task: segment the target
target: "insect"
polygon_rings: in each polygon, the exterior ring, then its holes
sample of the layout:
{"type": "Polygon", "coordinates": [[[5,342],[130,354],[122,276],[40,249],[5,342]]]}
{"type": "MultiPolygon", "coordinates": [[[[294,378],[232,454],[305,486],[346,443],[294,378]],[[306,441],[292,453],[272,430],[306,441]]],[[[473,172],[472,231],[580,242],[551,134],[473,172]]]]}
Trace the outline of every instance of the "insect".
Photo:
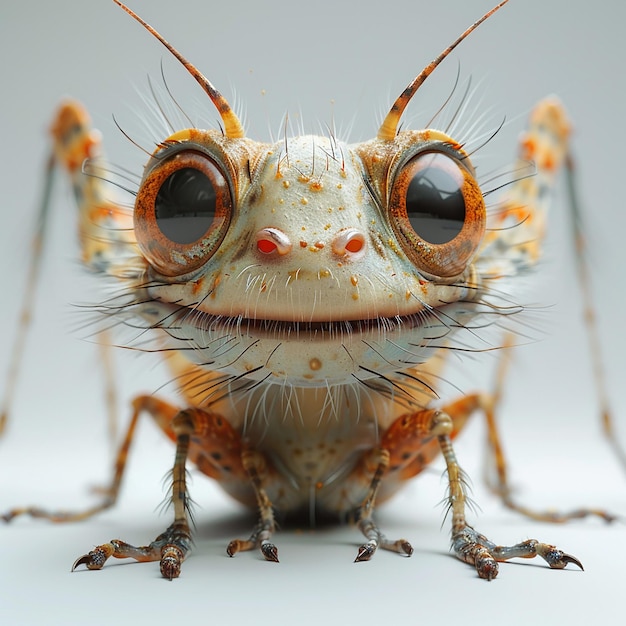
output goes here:
{"type": "MultiPolygon", "coordinates": [[[[552,546],[532,540],[510,547],[497,546],[466,524],[464,479],[451,444],[473,410],[485,410],[497,442],[492,402],[488,395],[473,395],[434,409],[435,389],[447,347],[461,344],[488,320],[514,314],[497,277],[522,273],[533,266],[538,256],[546,194],[567,151],[568,126],[560,105],[549,100],[536,108],[520,159],[537,161],[538,172],[507,187],[505,199],[487,209],[468,154],[461,143],[441,131],[400,131],[401,114],[416,90],[449,51],[445,51],[395,102],[373,140],[350,147],[331,136],[286,138],[271,146],[250,140],[227,102],[195,68],[180,58],[219,109],[222,131],[185,130],[163,139],[147,165],[132,215],[120,206],[102,204],[98,143],[79,104],[71,103],[59,110],[54,127],[56,159],[67,167],[81,201],[83,262],[96,271],[120,280],[125,294],[102,304],[101,314],[156,334],[152,349],[164,352],[184,399],[183,411],[148,395],[136,399],[131,425],[117,460],[115,480],[108,498],[92,510],[65,518],[83,518],[114,503],[137,418],[147,411],[177,445],[172,488],[175,522],[147,547],[134,547],[114,539],[78,559],[75,564],[97,569],[110,557],[158,560],[165,578],[177,577],[190,544],[185,466],[191,461],[236,498],[259,509],[259,523],[248,538],[230,543],[229,554],[259,548],[266,559],[277,560],[274,512],[312,507],[355,518],[366,539],[356,558],[367,561],[379,547],[409,554],[413,550],[406,540],[387,541],[373,519],[374,508],[442,453],[448,470],[453,551],[489,580],[497,574],[499,560],[540,555],[554,568],[580,561],[552,546]]],[[[501,491],[510,499],[503,473],[501,491]]]]}

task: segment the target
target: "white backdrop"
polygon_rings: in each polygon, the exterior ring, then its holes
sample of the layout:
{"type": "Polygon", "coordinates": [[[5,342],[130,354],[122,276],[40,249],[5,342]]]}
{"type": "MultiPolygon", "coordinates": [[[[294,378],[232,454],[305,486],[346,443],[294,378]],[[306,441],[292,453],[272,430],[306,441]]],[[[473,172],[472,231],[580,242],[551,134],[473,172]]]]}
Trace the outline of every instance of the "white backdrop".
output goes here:
{"type": "MultiPolygon", "coordinates": [[[[206,480],[196,475],[191,495],[199,502],[197,546],[180,579],[170,585],[159,579],[157,564],[110,563],[103,572],[68,572],[73,558],[115,536],[136,543],[148,542],[170,522],[154,510],[163,496],[161,479],[172,464],[173,449],[149,422],[142,424],[121,501],[115,509],[83,524],[64,527],[23,519],[1,528],[0,617],[5,624],[162,621],[204,618],[222,623],[338,623],[340,619],[363,623],[464,620],[466,625],[500,618],[511,624],[554,621],[577,625],[619,615],[619,568],[624,555],[624,528],[590,521],[557,527],[529,522],[503,510],[481,485],[482,424],[477,419],[457,446],[461,463],[473,478],[474,496],[482,508],[471,521],[493,540],[509,544],[531,536],[555,543],[581,558],[587,571],[552,572],[538,562],[503,565],[497,582],[478,581],[473,570],[448,556],[448,526],[442,526],[440,464],[381,512],[381,522],[390,535],[406,535],[416,548],[411,560],[383,552],[368,564],[351,564],[361,536],[352,528],[283,533],[276,536],[282,562],[277,566],[260,561],[256,553],[225,558],[227,541],[248,531],[249,521],[206,480]]],[[[371,137],[391,102],[422,67],[492,5],[491,0],[381,3],[370,0],[304,3],[240,0],[225,2],[135,0],[131,6],[165,35],[243,112],[249,135],[262,140],[278,134],[285,113],[311,133],[334,118],[340,137],[356,142],[371,137]]],[[[412,128],[426,122],[450,90],[460,62],[462,78],[471,75],[496,125],[505,115],[508,124],[480,154],[480,167],[508,164],[526,113],[539,98],[555,92],[566,103],[575,126],[574,145],[592,252],[593,279],[611,400],[618,418],[626,409],[619,392],[626,351],[621,287],[624,246],[622,117],[626,102],[623,81],[625,4],[616,0],[596,4],[560,0],[515,0],[487,22],[429,79],[411,105],[408,118],[412,128]]],[[[148,74],[159,83],[161,59],[172,91],[188,112],[210,125],[218,116],[192,80],[145,31],[108,0],[57,0],[46,3],[4,3],[0,10],[0,76],[2,95],[0,170],[3,209],[0,230],[2,285],[0,372],[5,374],[26,274],[30,237],[48,146],[46,132],[55,105],[64,94],[84,100],[104,136],[111,161],[139,172],[145,157],[113,125],[112,114],[131,135],[155,140],[140,122],[148,74]]],[[[78,506],[88,501],[87,487],[107,481],[110,459],[96,350],[77,329],[82,323],[72,304],[98,301],[98,288],[78,268],[70,191],[58,183],[32,330],[8,430],[0,445],[0,510],[19,504],[78,506]]],[[[516,485],[524,502],[561,508],[585,504],[626,512],[626,479],[602,440],[567,232],[566,205],[558,203],[547,258],[530,299],[547,307],[537,323],[541,341],[518,351],[502,417],[516,485]]],[[[155,390],[167,377],[151,358],[119,358],[123,417],[132,393],[155,390]]],[[[487,369],[470,360],[455,382],[464,388],[489,387],[494,358],[486,357],[487,369]]]]}

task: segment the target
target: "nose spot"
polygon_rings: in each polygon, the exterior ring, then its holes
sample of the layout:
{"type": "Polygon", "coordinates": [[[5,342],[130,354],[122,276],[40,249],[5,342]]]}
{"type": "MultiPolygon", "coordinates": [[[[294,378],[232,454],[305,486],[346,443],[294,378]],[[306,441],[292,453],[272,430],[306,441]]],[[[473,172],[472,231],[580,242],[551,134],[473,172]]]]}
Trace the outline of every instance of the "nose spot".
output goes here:
{"type": "Polygon", "coordinates": [[[366,239],[362,232],[354,228],[346,228],[338,232],[332,243],[332,249],[334,254],[341,257],[348,256],[353,259],[359,258],[365,253],[366,239]]]}
{"type": "Polygon", "coordinates": [[[288,254],[292,248],[292,243],[286,234],[280,230],[275,228],[270,227],[259,230],[257,233],[256,238],[257,247],[258,251],[265,255],[276,254],[282,256],[288,254]]]}

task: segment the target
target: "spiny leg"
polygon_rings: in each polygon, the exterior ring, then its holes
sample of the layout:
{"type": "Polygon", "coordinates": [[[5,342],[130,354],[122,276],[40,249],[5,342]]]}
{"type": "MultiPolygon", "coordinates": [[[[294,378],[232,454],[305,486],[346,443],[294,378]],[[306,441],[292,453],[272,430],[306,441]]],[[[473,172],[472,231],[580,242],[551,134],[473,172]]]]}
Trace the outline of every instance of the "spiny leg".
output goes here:
{"type": "Polygon", "coordinates": [[[191,543],[190,533],[187,524],[179,524],[175,522],[163,533],[147,546],[133,546],[117,539],[98,546],[88,553],[78,558],[72,566],[72,572],[81,565],[85,565],[88,569],[95,570],[101,569],[108,558],[132,558],[139,562],[146,562],[160,560],[160,568],[162,576],[171,580],[179,576],[182,562],[190,549],[191,543]]]}
{"type": "Polygon", "coordinates": [[[586,232],[582,211],[578,199],[578,194],[575,182],[575,166],[572,154],[568,152],[565,163],[566,180],[569,198],[569,206],[571,213],[572,237],[575,247],[575,258],[579,284],[581,291],[592,369],[600,407],[602,429],[614,453],[624,470],[626,470],[626,451],[620,442],[614,429],[614,421],[608,397],[600,337],[592,289],[592,273],[590,269],[587,249],[586,232]]]}
{"type": "Polygon", "coordinates": [[[452,419],[443,413],[440,428],[444,432],[437,437],[447,468],[449,487],[448,501],[452,516],[452,548],[457,557],[467,563],[474,565],[479,576],[490,581],[498,575],[498,561],[504,561],[516,557],[527,558],[542,557],[551,568],[561,569],[571,562],[583,569],[580,561],[574,557],[549,544],[543,543],[533,539],[511,546],[498,546],[469,526],[465,517],[466,496],[463,476],[451,443],[452,419]],[[446,416],[448,423],[446,427],[446,416]]]}
{"type": "Polygon", "coordinates": [[[107,421],[109,437],[113,450],[118,440],[118,418],[117,407],[118,403],[117,398],[117,388],[111,351],[111,347],[114,342],[110,336],[110,331],[107,329],[99,332],[98,337],[99,355],[102,366],[104,392],[107,415],[107,421]]]}
{"type": "Polygon", "coordinates": [[[487,482],[492,491],[499,496],[502,502],[506,507],[534,520],[553,523],[563,523],[576,519],[580,519],[588,517],[598,517],[607,522],[612,522],[618,519],[615,515],[601,509],[582,507],[569,511],[548,510],[540,511],[521,504],[515,500],[509,481],[508,467],[496,417],[496,412],[501,399],[505,376],[510,360],[510,350],[507,349],[503,356],[498,369],[498,375],[493,395],[481,394],[474,394],[466,397],[448,406],[446,410],[456,422],[457,415],[479,407],[484,412],[487,428],[488,460],[493,468],[494,477],[487,476],[487,482]]]}
{"type": "MultiPolygon", "coordinates": [[[[613,432],[611,413],[609,409],[592,293],[590,288],[592,275],[589,270],[583,220],[574,183],[572,154],[569,143],[571,125],[562,104],[553,96],[538,103],[531,112],[527,130],[520,135],[516,170],[521,172],[530,163],[534,163],[534,176],[521,176],[503,190],[493,222],[486,233],[478,257],[485,262],[483,275],[495,277],[505,274],[522,274],[535,268],[542,255],[542,244],[546,231],[547,219],[552,203],[551,198],[561,170],[565,169],[570,199],[572,238],[576,247],[575,263],[580,285],[590,347],[591,362],[600,403],[603,428],[620,462],[626,469],[626,453],[613,432]]],[[[489,432],[489,442],[497,474],[497,491],[506,506],[534,519],[552,522],[560,522],[588,516],[598,516],[611,522],[615,517],[603,511],[583,508],[569,513],[538,512],[520,505],[513,500],[507,479],[504,457],[493,417],[493,411],[501,396],[504,376],[510,359],[510,350],[506,350],[497,372],[499,376],[492,402],[485,402],[489,432]]],[[[504,347],[511,347],[510,335],[505,338],[504,347]]]]}
{"type": "Polygon", "coordinates": [[[390,455],[389,450],[384,449],[373,452],[378,462],[366,497],[357,512],[357,526],[369,541],[359,547],[355,562],[369,561],[378,548],[393,551],[411,556],[413,549],[410,543],[404,539],[391,541],[386,538],[372,518],[376,496],[383,476],[389,465],[390,455]]]}
{"type": "MultiPolygon", "coordinates": [[[[468,394],[442,408],[453,419],[452,439],[474,411],[481,410],[484,414],[487,426],[488,462],[493,468],[494,477],[487,475],[486,481],[491,490],[498,496],[506,507],[534,520],[552,523],[562,523],[587,517],[598,517],[608,522],[616,520],[616,516],[601,509],[583,507],[566,512],[553,510],[539,511],[521,504],[513,496],[513,491],[510,485],[508,466],[496,418],[496,412],[501,399],[503,386],[509,357],[505,354],[499,368],[494,394],[468,394]]],[[[403,477],[407,479],[416,474],[423,468],[423,463],[414,469],[410,464],[403,472],[403,477]]]]}
{"type": "Polygon", "coordinates": [[[190,502],[187,491],[186,480],[186,464],[191,438],[195,430],[194,410],[182,410],[172,420],[171,427],[176,437],[176,452],[172,475],[172,501],[174,509],[174,522],[148,546],[133,546],[119,540],[112,540],[95,548],[87,554],[78,558],[73,565],[72,570],[81,565],[85,565],[89,569],[101,569],[108,558],[133,558],[138,561],[151,561],[160,560],[160,568],[162,576],[171,580],[179,576],[182,564],[191,546],[191,536],[188,520],[190,502]]]}
{"type": "Polygon", "coordinates": [[[30,328],[43,253],[43,249],[50,208],[50,200],[53,183],[55,163],[55,157],[52,153],[47,161],[43,187],[36,227],[32,242],[25,290],[22,299],[18,327],[14,333],[14,342],[10,352],[10,363],[6,383],[6,387],[0,408],[0,436],[2,436],[7,424],[13,401],[14,394],[20,374],[21,363],[24,352],[25,344],[30,328]]]}
{"type": "MultiPolygon", "coordinates": [[[[365,499],[357,511],[357,525],[368,539],[367,543],[360,546],[355,561],[365,561],[370,559],[379,547],[411,556],[413,549],[411,544],[404,539],[389,541],[382,533],[372,518],[375,500],[383,477],[390,483],[394,481],[403,483],[423,470],[440,452],[435,438],[441,431],[440,419],[443,414],[437,409],[427,409],[417,412],[404,414],[395,420],[385,432],[381,440],[380,449],[372,451],[364,456],[361,465],[355,472],[355,480],[364,474],[372,477],[365,499]]],[[[472,410],[458,415],[458,421],[454,423],[455,432],[459,430],[472,410]]],[[[446,432],[450,418],[446,416],[444,427],[446,432]]]]}
{"type": "MultiPolygon", "coordinates": [[[[0,518],[8,523],[17,516],[25,515],[35,518],[45,519],[54,522],[60,523],[81,521],[89,518],[98,513],[114,506],[117,500],[127,462],[129,451],[133,441],[139,416],[150,405],[158,401],[148,396],[140,396],[133,401],[133,412],[124,438],[116,454],[113,476],[110,485],[103,489],[96,489],[103,499],[98,504],[81,511],[65,511],[61,510],[49,511],[36,506],[15,508],[3,514],[0,518]]],[[[167,421],[171,420],[177,410],[162,402],[160,419],[167,421]]]]}
{"type": "Polygon", "coordinates": [[[263,486],[263,478],[267,470],[267,466],[264,457],[260,453],[244,448],[241,458],[242,464],[247,473],[255,492],[259,511],[259,520],[250,536],[247,540],[236,539],[230,542],[227,548],[227,554],[232,557],[238,552],[259,548],[263,556],[267,561],[278,562],[278,548],[270,541],[275,530],[275,522],[272,504],[263,486]]]}

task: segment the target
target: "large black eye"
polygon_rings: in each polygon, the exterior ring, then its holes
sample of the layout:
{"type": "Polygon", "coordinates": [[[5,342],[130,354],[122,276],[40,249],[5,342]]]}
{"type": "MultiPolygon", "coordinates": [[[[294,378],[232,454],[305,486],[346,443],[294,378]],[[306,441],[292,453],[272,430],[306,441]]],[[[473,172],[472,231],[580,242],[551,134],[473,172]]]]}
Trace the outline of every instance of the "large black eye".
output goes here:
{"type": "Polygon", "coordinates": [[[191,150],[184,150],[156,164],[149,172],[142,183],[136,200],[134,225],[138,243],[147,259],[160,273],[171,276],[181,275],[199,267],[215,253],[227,231],[232,213],[232,196],[228,181],[217,162],[205,154],[191,150]]]}
{"type": "Polygon", "coordinates": [[[461,274],[480,243],[485,228],[485,210],[481,192],[473,176],[461,161],[443,152],[424,152],[415,156],[400,168],[395,177],[390,191],[389,210],[392,225],[406,254],[421,271],[434,276],[446,278],[461,274]]]}
{"type": "Polygon", "coordinates": [[[465,220],[465,201],[462,190],[464,182],[463,176],[455,164],[450,167],[450,159],[442,154],[433,153],[424,155],[419,161],[411,178],[406,193],[406,212],[413,230],[425,241],[434,244],[444,244],[454,239],[462,230],[465,220]]]}
{"type": "Polygon", "coordinates": [[[215,217],[217,200],[215,187],[210,178],[201,170],[191,167],[186,167],[175,171],[164,180],[157,194],[155,201],[155,211],[156,223],[163,234],[171,241],[181,244],[187,244],[196,241],[202,237],[211,225],[215,217]]]}

